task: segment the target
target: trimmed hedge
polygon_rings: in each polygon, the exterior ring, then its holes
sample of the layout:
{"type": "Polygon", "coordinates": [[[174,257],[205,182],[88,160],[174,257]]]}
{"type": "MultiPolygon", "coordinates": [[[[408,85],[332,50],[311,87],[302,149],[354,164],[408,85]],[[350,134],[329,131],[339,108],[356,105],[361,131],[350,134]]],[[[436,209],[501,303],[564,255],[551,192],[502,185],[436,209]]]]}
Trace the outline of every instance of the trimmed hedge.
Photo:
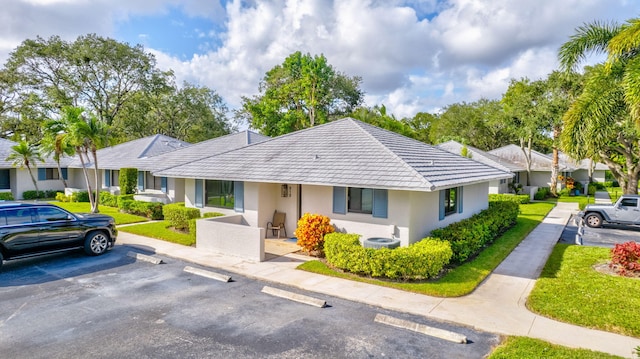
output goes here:
{"type": "Polygon", "coordinates": [[[111,207],[117,207],[117,196],[105,191],[101,191],[103,192],[100,192],[100,204],[103,205],[111,207]]]}
{"type": "Polygon", "coordinates": [[[133,194],[136,192],[138,176],[138,169],[134,168],[120,168],[119,173],[119,186],[121,190],[122,194],[127,195],[133,194]]]}
{"type": "Polygon", "coordinates": [[[511,201],[515,202],[519,204],[526,204],[530,203],[530,196],[525,194],[524,195],[502,194],[489,194],[489,200],[490,202],[495,201],[511,201]]]}
{"type": "Polygon", "coordinates": [[[183,202],[180,203],[177,203],[165,205],[162,210],[165,220],[169,221],[171,225],[180,230],[189,230],[189,220],[194,219],[202,217],[199,208],[187,208],[183,202]]]}
{"type": "Polygon", "coordinates": [[[48,198],[56,198],[59,191],[55,190],[37,191],[33,190],[23,191],[23,199],[26,200],[30,200],[48,198]]]}
{"type": "Polygon", "coordinates": [[[121,209],[128,213],[136,215],[143,216],[149,218],[153,220],[161,220],[164,218],[163,213],[163,209],[164,205],[161,203],[153,202],[149,202],[130,200],[121,200],[122,205],[121,209]]]}
{"type": "Polygon", "coordinates": [[[515,225],[519,212],[519,206],[516,202],[510,201],[495,201],[489,203],[489,208],[469,218],[453,223],[447,227],[436,229],[431,232],[431,236],[450,242],[453,252],[452,263],[459,264],[464,262],[477,254],[486,246],[492,242],[505,231],[515,225]]]}
{"type": "Polygon", "coordinates": [[[453,255],[450,244],[447,242],[432,238],[426,238],[409,246],[392,249],[384,248],[379,249],[365,248],[360,245],[358,234],[330,233],[325,236],[324,249],[327,261],[330,265],[350,272],[377,277],[406,280],[426,279],[438,275],[453,255]]]}
{"type": "Polygon", "coordinates": [[[0,200],[5,200],[9,201],[14,200],[14,198],[11,192],[0,192],[0,200]]]}
{"type": "Polygon", "coordinates": [[[547,198],[551,193],[549,188],[547,187],[540,187],[534,195],[534,199],[537,200],[543,200],[547,198]]]}

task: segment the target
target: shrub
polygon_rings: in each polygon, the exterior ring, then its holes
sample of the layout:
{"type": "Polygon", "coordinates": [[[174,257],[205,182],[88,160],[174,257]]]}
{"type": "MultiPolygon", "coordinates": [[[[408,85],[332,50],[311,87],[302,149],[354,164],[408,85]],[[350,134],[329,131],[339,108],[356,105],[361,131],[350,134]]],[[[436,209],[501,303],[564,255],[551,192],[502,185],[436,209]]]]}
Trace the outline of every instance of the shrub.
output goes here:
{"type": "Polygon", "coordinates": [[[72,197],[72,202],[90,202],[89,197],[89,193],[86,191],[82,191],[80,192],[74,192],[71,197],[72,197]]]}
{"type": "Polygon", "coordinates": [[[184,203],[175,203],[163,206],[162,210],[165,220],[169,221],[172,226],[179,230],[189,230],[189,220],[202,217],[198,208],[187,208],[184,203]]]}
{"type": "Polygon", "coordinates": [[[305,213],[298,221],[294,234],[297,238],[297,244],[307,253],[315,252],[319,256],[323,256],[324,240],[324,236],[335,231],[334,227],[330,223],[329,217],[318,214],[305,213]]]}
{"type": "Polygon", "coordinates": [[[100,192],[100,204],[107,206],[113,207],[117,207],[117,196],[111,194],[111,193],[105,191],[101,191],[103,192],[100,192]]]}
{"type": "Polygon", "coordinates": [[[63,202],[69,202],[71,201],[71,197],[69,196],[67,196],[63,193],[62,192],[58,192],[56,195],[55,199],[58,201],[63,202]]]}
{"type": "Polygon", "coordinates": [[[453,223],[447,227],[436,229],[431,232],[431,236],[450,242],[453,255],[450,262],[459,264],[479,253],[482,249],[492,242],[505,231],[515,225],[519,212],[519,205],[511,201],[497,201],[489,203],[489,208],[469,218],[453,223]]]}
{"type": "Polygon", "coordinates": [[[530,196],[525,194],[525,195],[502,194],[489,194],[489,200],[490,202],[495,201],[512,201],[519,204],[528,204],[530,201],[530,196]]]}
{"type": "Polygon", "coordinates": [[[589,183],[587,191],[588,195],[593,196],[594,196],[596,192],[599,188],[597,183],[589,183]]]}
{"type": "Polygon", "coordinates": [[[377,277],[406,280],[425,279],[436,276],[449,261],[452,256],[451,246],[448,242],[430,238],[426,238],[409,246],[392,249],[386,248],[375,249],[361,247],[358,234],[330,233],[325,236],[324,246],[327,262],[333,266],[350,272],[377,277]]]}
{"type": "Polygon", "coordinates": [[[128,207],[126,211],[129,213],[149,218],[153,220],[160,220],[164,218],[163,213],[163,204],[156,202],[149,202],[130,200],[124,200],[128,207]]]}
{"type": "Polygon", "coordinates": [[[11,192],[0,192],[0,200],[5,200],[9,201],[14,200],[13,196],[11,192]]]}
{"type": "Polygon", "coordinates": [[[640,273],[640,243],[631,241],[621,244],[616,244],[614,248],[611,251],[611,262],[610,267],[615,270],[618,274],[628,276],[634,276],[640,273]]]}
{"type": "Polygon", "coordinates": [[[36,199],[45,198],[45,192],[43,191],[28,190],[23,192],[23,196],[22,196],[24,200],[32,200],[36,199]]]}
{"type": "Polygon", "coordinates": [[[604,184],[605,187],[608,188],[614,187],[618,187],[618,186],[617,182],[613,181],[605,181],[604,184]]]}
{"type": "Polygon", "coordinates": [[[119,186],[122,194],[127,195],[134,194],[136,191],[138,176],[138,170],[135,168],[121,168],[119,171],[119,186]]]}
{"type": "Polygon", "coordinates": [[[547,187],[540,187],[534,195],[534,199],[537,200],[543,200],[550,196],[550,189],[547,187]]]}
{"type": "Polygon", "coordinates": [[[202,214],[202,218],[209,218],[223,216],[225,215],[223,213],[215,212],[206,212],[202,214]]]}

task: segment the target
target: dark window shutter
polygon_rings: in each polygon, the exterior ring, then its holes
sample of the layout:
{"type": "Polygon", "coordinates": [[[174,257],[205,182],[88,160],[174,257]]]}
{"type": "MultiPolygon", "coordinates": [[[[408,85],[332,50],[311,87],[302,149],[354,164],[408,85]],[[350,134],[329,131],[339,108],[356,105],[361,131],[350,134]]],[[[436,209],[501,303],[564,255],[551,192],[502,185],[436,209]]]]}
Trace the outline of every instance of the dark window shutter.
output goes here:
{"type": "Polygon", "coordinates": [[[161,177],[161,190],[163,193],[167,193],[168,192],[167,185],[167,177],[161,177]]]}
{"type": "Polygon", "coordinates": [[[144,191],[144,180],[145,176],[144,171],[138,171],[138,181],[137,185],[138,189],[140,192],[144,191]]]}
{"type": "Polygon", "coordinates": [[[439,193],[439,220],[443,220],[445,217],[445,199],[446,191],[444,190],[440,190],[439,193]]]}
{"type": "Polygon", "coordinates": [[[244,211],[244,182],[240,181],[236,181],[235,183],[234,181],[234,208],[235,212],[243,213],[244,211]]]}
{"type": "Polygon", "coordinates": [[[61,169],[62,173],[63,179],[68,180],[68,168],[63,168],[61,169]]]}
{"type": "Polygon", "coordinates": [[[333,187],[333,213],[342,214],[346,214],[346,187],[333,187]]]}
{"type": "Polygon", "coordinates": [[[457,198],[458,204],[457,202],[458,208],[458,213],[463,213],[463,187],[458,187],[457,190],[457,198]]]}
{"type": "Polygon", "coordinates": [[[373,208],[372,213],[373,217],[380,218],[388,218],[388,191],[385,189],[373,189],[373,208]]]}
{"type": "Polygon", "coordinates": [[[201,179],[196,179],[195,182],[195,203],[194,203],[197,208],[203,208],[204,204],[203,184],[203,180],[201,179]]]}
{"type": "Polygon", "coordinates": [[[44,168],[38,168],[38,180],[41,181],[46,180],[46,169],[44,168]]]}
{"type": "Polygon", "coordinates": [[[110,187],[111,185],[111,171],[109,170],[104,170],[104,183],[105,187],[110,187]]]}

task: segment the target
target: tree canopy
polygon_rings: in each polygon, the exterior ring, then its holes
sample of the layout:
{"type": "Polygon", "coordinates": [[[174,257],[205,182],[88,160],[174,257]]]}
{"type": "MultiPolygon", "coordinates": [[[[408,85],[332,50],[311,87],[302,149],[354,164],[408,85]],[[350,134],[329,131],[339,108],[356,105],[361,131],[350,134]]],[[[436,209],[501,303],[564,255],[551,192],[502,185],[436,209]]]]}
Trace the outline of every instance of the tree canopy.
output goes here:
{"type": "Polygon", "coordinates": [[[359,88],[361,80],[359,77],[350,77],[335,70],[327,61],[324,55],[311,56],[298,51],[287,57],[282,64],[276,66],[267,72],[259,86],[260,94],[251,98],[243,97],[242,109],[239,114],[248,120],[250,126],[269,136],[276,136],[320,124],[346,116],[362,103],[363,93],[359,88]]]}

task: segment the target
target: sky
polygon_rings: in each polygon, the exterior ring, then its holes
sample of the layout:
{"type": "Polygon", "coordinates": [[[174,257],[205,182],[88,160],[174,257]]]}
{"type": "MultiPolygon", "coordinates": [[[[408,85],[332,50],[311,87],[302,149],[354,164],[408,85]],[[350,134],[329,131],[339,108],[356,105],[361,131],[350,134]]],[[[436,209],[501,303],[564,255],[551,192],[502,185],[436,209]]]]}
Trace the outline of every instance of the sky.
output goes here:
{"type": "MultiPolygon", "coordinates": [[[[19,0],[4,0],[0,17],[0,63],[4,64],[10,53],[26,39],[57,35],[70,42],[81,35],[93,33],[133,45],[140,44],[156,57],[158,68],[173,70],[179,83],[184,81],[214,89],[231,109],[240,107],[242,96],[253,96],[259,94],[259,84],[265,73],[296,51],[317,55],[323,54],[334,69],[349,76],[361,76],[366,106],[383,105],[398,118],[412,117],[419,112],[437,112],[454,103],[475,101],[482,98],[499,99],[506,90],[510,80],[526,77],[533,80],[543,78],[557,67],[557,50],[581,25],[595,21],[620,23],[640,16],[640,0],[297,0],[19,0]]],[[[601,61],[602,57],[590,57],[587,63],[601,61]]]]}

